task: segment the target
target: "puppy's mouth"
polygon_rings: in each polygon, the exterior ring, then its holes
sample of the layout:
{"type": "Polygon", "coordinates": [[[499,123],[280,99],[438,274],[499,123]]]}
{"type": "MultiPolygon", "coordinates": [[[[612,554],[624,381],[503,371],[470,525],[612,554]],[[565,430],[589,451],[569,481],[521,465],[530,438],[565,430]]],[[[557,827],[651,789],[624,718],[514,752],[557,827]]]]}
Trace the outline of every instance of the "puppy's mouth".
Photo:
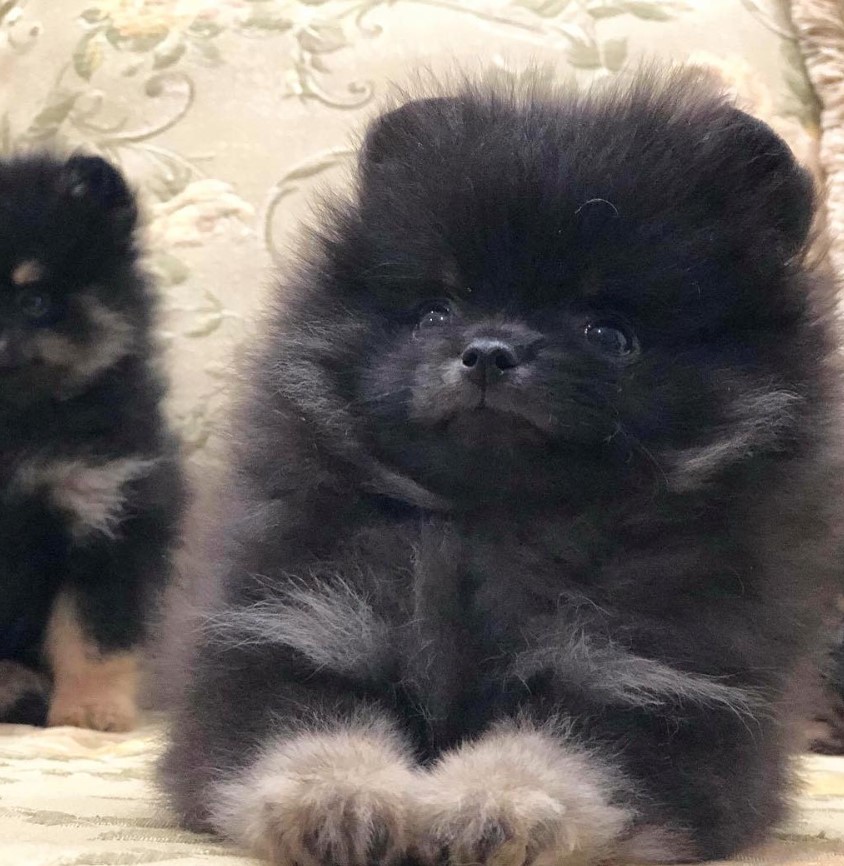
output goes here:
{"type": "Polygon", "coordinates": [[[475,408],[456,413],[450,417],[446,423],[449,431],[456,434],[480,439],[523,438],[528,434],[538,438],[544,433],[528,418],[516,413],[497,409],[487,404],[478,404],[475,408]]]}
{"type": "Polygon", "coordinates": [[[427,369],[418,387],[414,389],[411,399],[411,418],[424,426],[437,427],[473,441],[487,440],[493,437],[500,442],[507,436],[518,441],[526,438],[555,437],[556,426],[555,419],[545,404],[541,388],[537,388],[524,368],[508,370],[506,374],[474,376],[474,368],[467,369],[464,361],[433,370],[427,369]]]}
{"type": "Polygon", "coordinates": [[[499,446],[505,443],[521,443],[545,441],[550,436],[551,419],[531,410],[528,406],[521,405],[509,395],[500,394],[495,388],[480,390],[466,405],[452,412],[445,421],[449,433],[472,444],[482,445],[486,444],[499,446]]]}

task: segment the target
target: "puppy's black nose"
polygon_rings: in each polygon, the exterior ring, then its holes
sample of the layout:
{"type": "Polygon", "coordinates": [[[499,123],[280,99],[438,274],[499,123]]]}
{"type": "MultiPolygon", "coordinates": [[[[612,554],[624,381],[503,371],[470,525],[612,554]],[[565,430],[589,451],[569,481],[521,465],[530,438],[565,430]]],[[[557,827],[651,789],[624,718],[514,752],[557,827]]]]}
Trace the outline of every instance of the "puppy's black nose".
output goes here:
{"type": "Polygon", "coordinates": [[[518,366],[519,361],[514,348],[500,339],[486,338],[476,338],[465,349],[461,357],[466,376],[475,384],[479,386],[489,385],[501,379],[508,370],[518,366]]]}

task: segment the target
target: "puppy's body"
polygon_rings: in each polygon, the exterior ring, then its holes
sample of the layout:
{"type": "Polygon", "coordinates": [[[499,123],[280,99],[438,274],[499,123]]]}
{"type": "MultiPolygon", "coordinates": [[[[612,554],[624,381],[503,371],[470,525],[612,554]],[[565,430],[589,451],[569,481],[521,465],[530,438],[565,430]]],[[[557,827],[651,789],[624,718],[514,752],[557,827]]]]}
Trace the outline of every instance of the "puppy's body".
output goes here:
{"type": "MultiPolygon", "coordinates": [[[[0,591],[0,658],[34,669],[47,669],[53,680],[48,722],[108,728],[129,727],[135,714],[136,651],[144,635],[153,600],[167,573],[183,493],[176,448],[160,412],[163,389],[150,341],[153,296],[137,267],[132,236],[136,215],[133,197],[116,171],[97,158],[75,157],[65,162],[32,155],[0,164],[0,195],[5,215],[0,231],[0,591]]],[[[12,690],[0,709],[4,720],[34,719],[31,689],[12,690]]]]}
{"type": "Polygon", "coordinates": [[[814,653],[819,618],[834,582],[837,551],[832,420],[839,407],[824,308],[826,289],[801,266],[812,210],[811,187],[780,140],[689,76],[582,99],[476,92],[410,103],[373,124],[363,148],[356,199],[332,211],[317,252],[292,281],[253,367],[254,391],[243,410],[217,572],[224,597],[207,619],[164,768],[164,783],[187,824],[214,828],[278,863],[364,863],[411,856],[430,862],[522,864],[619,857],[656,861],[727,856],[761,839],[783,813],[794,740],[796,690],[814,653]]]}

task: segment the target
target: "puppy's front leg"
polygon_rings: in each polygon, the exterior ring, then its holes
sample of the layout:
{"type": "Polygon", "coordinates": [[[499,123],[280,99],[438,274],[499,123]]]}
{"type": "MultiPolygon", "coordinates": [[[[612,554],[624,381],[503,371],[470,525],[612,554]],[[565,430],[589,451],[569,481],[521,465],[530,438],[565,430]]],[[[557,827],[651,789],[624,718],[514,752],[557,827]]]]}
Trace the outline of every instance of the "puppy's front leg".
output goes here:
{"type": "Polygon", "coordinates": [[[418,774],[409,732],[405,732],[390,681],[395,649],[392,630],[373,598],[329,570],[327,575],[281,583],[261,600],[228,605],[207,619],[193,680],[176,711],[171,744],[162,764],[162,782],[184,823],[193,828],[212,829],[278,866],[368,866],[399,861],[410,848],[418,774]]]}
{"type": "Polygon", "coordinates": [[[278,737],[264,746],[260,757],[237,776],[216,786],[212,794],[211,825],[252,852],[282,866],[363,866],[398,862],[409,846],[412,821],[410,799],[418,783],[407,749],[386,720],[373,718],[278,737]]]}
{"type": "Polygon", "coordinates": [[[725,859],[761,841],[783,814],[789,775],[789,731],[777,721],[774,706],[761,690],[674,668],[662,662],[614,650],[604,653],[588,682],[599,709],[578,717],[577,737],[553,713],[577,700],[577,689],[566,690],[564,665],[544,685],[538,684],[509,721],[440,759],[423,790],[421,812],[425,829],[422,853],[426,862],[479,863],[488,866],[523,866],[619,860],[638,862],[672,862],[725,859]]]}
{"type": "Polygon", "coordinates": [[[94,467],[74,466],[53,485],[52,498],[70,519],[71,543],[64,586],[55,601],[47,629],[44,651],[55,681],[48,717],[48,725],[71,725],[118,732],[132,728],[137,716],[138,656],[156,595],[171,571],[170,553],[176,532],[181,499],[180,478],[176,467],[163,460],[156,462],[128,458],[94,467]]]}
{"type": "Polygon", "coordinates": [[[440,758],[420,790],[418,812],[421,830],[419,853],[423,862],[499,866],[545,865],[599,860],[614,850],[633,819],[633,812],[622,805],[625,781],[609,762],[578,744],[561,724],[536,725],[510,722],[440,758]]]}
{"type": "Polygon", "coordinates": [[[111,650],[101,648],[80,616],[78,601],[73,591],[65,590],[56,599],[48,626],[45,652],[55,680],[47,720],[50,726],[68,725],[107,731],[123,731],[131,729],[135,723],[138,674],[137,654],[133,649],[111,650]]]}

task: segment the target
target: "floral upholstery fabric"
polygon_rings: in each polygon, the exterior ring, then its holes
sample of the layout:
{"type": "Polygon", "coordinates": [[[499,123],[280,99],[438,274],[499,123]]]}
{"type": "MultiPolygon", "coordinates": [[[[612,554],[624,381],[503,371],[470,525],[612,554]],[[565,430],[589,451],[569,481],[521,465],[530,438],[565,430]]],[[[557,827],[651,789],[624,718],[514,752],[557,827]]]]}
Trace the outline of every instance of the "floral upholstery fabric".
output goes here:
{"type": "MultiPolygon", "coordinates": [[[[816,100],[804,70],[785,1],[778,0],[0,0],[0,152],[39,146],[97,151],[121,164],[143,199],[149,267],[162,288],[161,338],[172,383],[170,413],[185,444],[198,490],[218,459],[233,359],[247,342],[275,264],[284,266],[317,191],[345,181],[356,134],[395,84],[407,84],[421,66],[443,75],[457,67],[495,76],[520,76],[531,61],[534,74],[584,82],[651,57],[711,65],[736,89],[745,105],[775,125],[806,163],[815,167],[818,130],[816,100]]],[[[247,862],[217,841],[179,831],[150,785],[151,769],[163,735],[161,725],[150,723],[132,735],[110,735],[67,729],[0,728],[0,866],[129,866],[133,864],[239,864],[247,862]]],[[[844,863],[844,760],[812,758],[796,819],[754,862],[844,863]]]]}
{"type": "Polygon", "coordinates": [[[142,195],[148,217],[149,267],[160,283],[164,300],[161,332],[173,384],[172,414],[197,469],[214,460],[232,358],[248,333],[275,261],[282,263],[295,246],[297,226],[307,217],[315,189],[342,182],[355,135],[396,83],[406,85],[421,66],[440,74],[462,68],[504,76],[522,74],[527,63],[539,64],[535,74],[583,80],[611,74],[643,58],[657,57],[716,66],[736,88],[748,106],[775,123],[807,161],[814,161],[815,101],[781,0],[59,0],[0,0],[0,151],[30,147],[84,148],[102,153],[121,164],[142,195]]]}
{"type": "Polygon", "coordinates": [[[799,43],[819,103],[821,136],[819,162],[823,175],[826,198],[826,216],[830,263],[839,277],[844,278],[844,3],[839,0],[792,0],[791,12],[799,43]]]}

